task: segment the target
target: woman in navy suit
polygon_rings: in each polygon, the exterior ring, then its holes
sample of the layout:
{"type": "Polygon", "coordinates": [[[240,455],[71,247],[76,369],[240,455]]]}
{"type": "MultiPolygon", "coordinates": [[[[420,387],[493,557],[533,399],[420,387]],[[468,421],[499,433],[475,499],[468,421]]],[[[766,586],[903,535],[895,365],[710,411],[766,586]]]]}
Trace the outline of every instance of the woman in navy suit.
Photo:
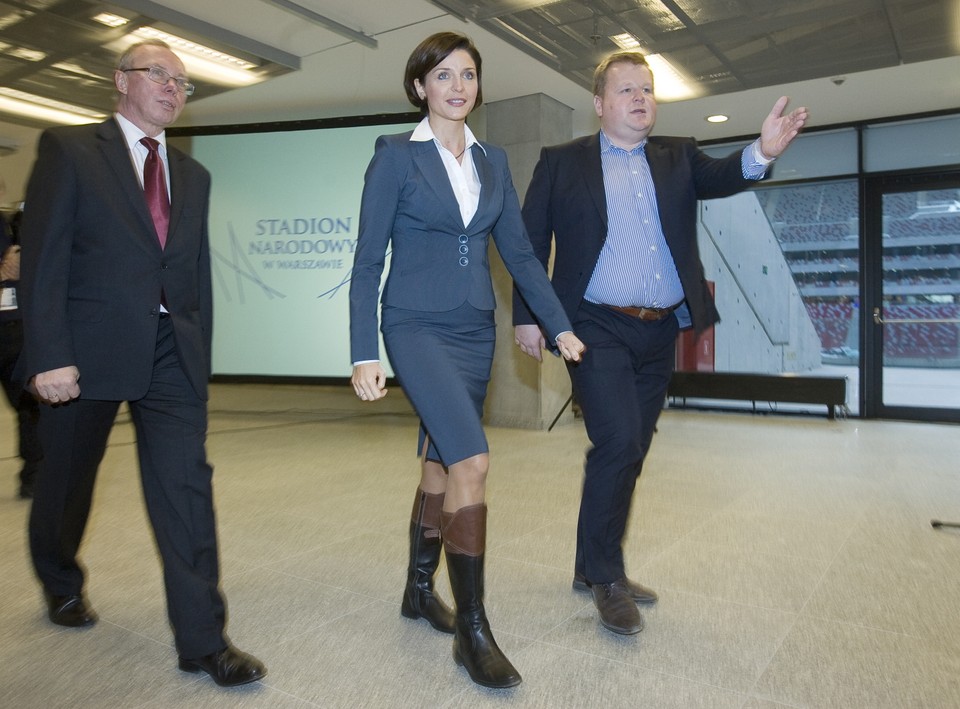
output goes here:
{"type": "Polygon", "coordinates": [[[454,634],[453,656],[477,684],[493,687],[515,687],[522,679],[492,637],[483,606],[483,569],[486,517],[484,495],[489,456],[481,418],[495,347],[494,298],[487,253],[488,238],[491,234],[504,263],[535,314],[563,357],[577,362],[584,347],[574,333],[528,241],[503,149],[476,140],[465,120],[481,100],[481,56],[469,37],[446,31],[427,38],[410,54],[403,83],[408,97],[425,118],[411,133],[380,137],[366,174],[360,214],[360,228],[350,290],[352,383],[360,400],[372,401],[386,396],[386,374],[379,362],[377,303],[381,304],[381,327],[389,359],[405,392],[420,417],[419,447],[421,477],[415,498],[410,529],[410,560],[401,613],[408,618],[424,618],[437,630],[454,634]],[[433,579],[443,546],[456,606],[455,615],[433,592],[433,579]],[[381,298],[378,293],[388,247],[392,249],[389,273],[381,298]]]}

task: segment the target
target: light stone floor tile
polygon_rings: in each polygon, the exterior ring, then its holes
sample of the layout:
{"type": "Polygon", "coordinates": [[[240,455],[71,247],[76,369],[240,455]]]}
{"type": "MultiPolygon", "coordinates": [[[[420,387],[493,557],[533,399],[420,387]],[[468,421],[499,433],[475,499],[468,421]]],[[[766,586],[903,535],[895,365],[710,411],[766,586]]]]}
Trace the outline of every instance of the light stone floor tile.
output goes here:
{"type": "Polygon", "coordinates": [[[797,612],[803,608],[828,567],[828,563],[820,560],[771,554],[760,554],[751,550],[709,543],[699,543],[685,539],[643,567],[644,578],[662,593],[670,590],[683,591],[718,599],[766,608],[797,612]]]}
{"type": "Polygon", "coordinates": [[[742,709],[796,709],[796,705],[791,705],[750,697],[743,705],[742,709]]]}
{"type": "Polygon", "coordinates": [[[934,646],[914,637],[842,623],[802,618],[787,637],[754,690],[755,696],[793,704],[828,709],[858,707],[877,709],[920,707],[935,709],[960,706],[960,661],[956,654],[941,653],[934,646]]]}
{"type": "Polygon", "coordinates": [[[922,638],[935,645],[960,651],[960,581],[955,572],[945,574],[938,570],[919,570],[908,565],[865,563],[834,564],[814,593],[806,609],[806,614],[814,617],[846,622],[922,638]]]}
{"type": "Polygon", "coordinates": [[[757,513],[739,513],[725,511],[716,515],[686,536],[685,541],[703,544],[713,544],[758,554],[771,554],[830,562],[835,558],[852,532],[851,524],[829,523],[812,518],[790,517],[757,513]]]}
{"type": "Polygon", "coordinates": [[[615,636],[600,627],[593,604],[589,602],[573,621],[558,627],[543,638],[544,642],[661,673],[681,676],[701,684],[742,692],[750,691],[797,619],[796,614],[747,606],[679,592],[664,595],[655,605],[639,606],[647,625],[639,635],[628,637],[615,636]]]}
{"type": "Polygon", "coordinates": [[[160,693],[181,687],[197,680],[191,675],[185,675],[176,668],[176,655],[167,647],[107,623],[101,623],[91,629],[65,629],[28,643],[14,652],[5,652],[0,674],[4,705],[21,709],[52,709],[84,707],[130,707],[146,702],[160,693]]]}
{"type": "MultiPolygon", "coordinates": [[[[930,529],[930,518],[960,520],[960,437],[953,426],[668,410],[664,412],[634,500],[624,552],[629,574],[662,594],[658,605],[643,608],[648,627],[637,636],[619,637],[601,628],[590,596],[570,589],[586,436],[577,420],[546,432],[490,427],[489,534],[486,569],[487,607],[496,638],[525,678],[514,691],[476,687],[451,658],[451,637],[398,614],[406,564],[409,513],[418,479],[416,420],[398,388],[378,404],[361,404],[347,387],[215,384],[211,389],[209,451],[212,462],[220,532],[222,576],[233,642],[265,660],[270,673],[263,683],[231,690],[218,689],[208,678],[179,672],[165,610],[160,565],[144,510],[129,415],[122,407],[99,475],[93,511],[81,555],[89,573],[87,591],[102,620],[90,630],[63,629],[49,624],[28,557],[25,532],[29,505],[15,498],[17,464],[11,427],[0,430],[0,471],[9,486],[0,503],[0,705],[26,709],[159,707],[597,707],[757,709],[936,709],[960,706],[960,532],[930,529]]],[[[452,598],[442,562],[436,592],[449,603],[452,598]]]]}
{"type": "Polygon", "coordinates": [[[636,709],[739,709],[745,698],[740,694],[686,679],[675,674],[651,671],[614,660],[545,643],[537,643],[514,654],[512,658],[524,678],[523,683],[506,697],[504,691],[469,688],[443,706],[467,708],[511,706],[542,709],[594,709],[598,707],[630,707],[636,709]]]}

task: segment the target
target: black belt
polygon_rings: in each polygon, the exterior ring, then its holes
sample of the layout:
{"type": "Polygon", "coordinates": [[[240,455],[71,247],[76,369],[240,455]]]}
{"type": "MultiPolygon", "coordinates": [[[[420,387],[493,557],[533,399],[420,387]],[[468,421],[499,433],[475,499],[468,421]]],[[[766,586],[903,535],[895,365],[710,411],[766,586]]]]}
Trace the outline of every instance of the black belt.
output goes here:
{"type": "Polygon", "coordinates": [[[666,308],[659,308],[628,306],[619,306],[600,304],[604,307],[640,320],[647,321],[656,321],[664,319],[675,311],[682,303],[678,303],[674,305],[666,308]]]}

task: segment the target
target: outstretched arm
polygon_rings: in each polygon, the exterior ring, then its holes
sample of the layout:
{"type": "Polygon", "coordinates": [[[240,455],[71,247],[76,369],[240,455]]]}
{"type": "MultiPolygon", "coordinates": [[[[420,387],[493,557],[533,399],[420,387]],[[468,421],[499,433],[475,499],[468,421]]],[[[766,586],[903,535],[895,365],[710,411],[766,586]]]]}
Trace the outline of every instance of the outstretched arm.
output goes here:
{"type": "Polygon", "coordinates": [[[807,107],[799,107],[784,116],[784,111],[789,101],[789,97],[783,96],[775,104],[763,122],[760,137],[760,147],[764,156],[768,158],[777,158],[784,152],[806,123],[809,113],[807,107]]]}

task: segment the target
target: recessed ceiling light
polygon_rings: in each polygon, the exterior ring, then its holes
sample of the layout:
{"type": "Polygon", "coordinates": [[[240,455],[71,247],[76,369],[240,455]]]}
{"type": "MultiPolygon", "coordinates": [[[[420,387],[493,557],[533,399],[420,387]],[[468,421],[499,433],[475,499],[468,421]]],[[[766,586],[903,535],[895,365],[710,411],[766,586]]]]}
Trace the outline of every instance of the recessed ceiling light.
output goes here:
{"type": "Polygon", "coordinates": [[[13,47],[6,50],[6,53],[11,56],[28,61],[32,61],[34,62],[43,60],[47,55],[46,53],[38,50],[29,49],[24,47],[13,47]]]}
{"type": "Polygon", "coordinates": [[[706,121],[712,123],[721,123],[725,122],[729,120],[729,116],[722,114],[713,114],[715,115],[710,115],[705,118],[706,121]]]}
{"type": "Polygon", "coordinates": [[[128,23],[129,19],[110,13],[102,12],[92,18],[93,20],[109,27],[118,27],[128,23]]]}
{"type": "Polygon", "coordinates": [[[611,41],[622,49],[625,50],[630,50],[639,48],[640,44],[639,40],[629,33],[622,33],[610,37],[611,41]]]}
{"type": "Polygon", "coordinates": [[[202,58],[227,66],[244,70],[255,69],[256,65],[250,62],[228,54],[157,29],[152,27],[142,27],[133,32],[145,39],[159,39],[167,43],[175,50],[181,50],[202,58]]]}

